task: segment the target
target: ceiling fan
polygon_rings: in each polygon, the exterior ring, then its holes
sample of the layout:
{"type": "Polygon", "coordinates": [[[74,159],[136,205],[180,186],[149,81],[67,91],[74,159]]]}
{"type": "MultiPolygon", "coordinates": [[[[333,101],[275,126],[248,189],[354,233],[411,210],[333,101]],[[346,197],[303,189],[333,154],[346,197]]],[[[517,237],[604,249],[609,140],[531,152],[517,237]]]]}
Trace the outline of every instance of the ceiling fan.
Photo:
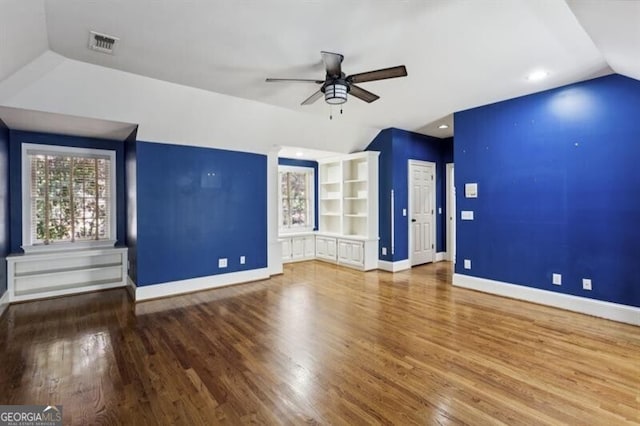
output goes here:
{"type": "Polygon", "coordinates": [[[369,103],[379,99],[379,96],[364,89],[355,84],[360,83],[385,79],[408,76],[404,65],[360,73],[347,76],[341,71],[341,64],[344,58],[342,54],[322,51],[321,54],[326,70],[325,80],[303,79],[273,78],[267,78],[265,82],[296,82],[313,83],[321,85],[320,89],[318,90],[300,104],[303,105],[310,105],[316,101],[324,95],[325,100],[328,104],[337,105],[345,103],[349,94],[369,103]]]}

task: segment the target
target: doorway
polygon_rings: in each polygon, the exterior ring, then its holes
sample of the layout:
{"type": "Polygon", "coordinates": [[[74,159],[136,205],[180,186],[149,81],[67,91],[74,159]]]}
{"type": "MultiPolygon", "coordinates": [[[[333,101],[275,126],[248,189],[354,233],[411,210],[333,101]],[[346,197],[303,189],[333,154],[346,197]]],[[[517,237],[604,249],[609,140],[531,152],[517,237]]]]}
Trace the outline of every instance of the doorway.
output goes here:
{"type": "Polygon", "coordinates": [[[436,167],[435,163],[416,160],[409,160],[408,174],[409,186],[408,200],[409,212],[409,255],[411,266],[419,265],[424,263],[433,262],[435,258],[435,237],[436,233],[435,222],[435,198],[436,178],[435,173],[436,167]]]}
{"type": "Polygon", "coordinates": [[[456,194],[454,174],[455,172],[454,163],[448,163],[446,166],[446,185],[447,227],[447,245],[446,252],[447,260],[452,261],[455,265],[456,241],[456,194]]]}

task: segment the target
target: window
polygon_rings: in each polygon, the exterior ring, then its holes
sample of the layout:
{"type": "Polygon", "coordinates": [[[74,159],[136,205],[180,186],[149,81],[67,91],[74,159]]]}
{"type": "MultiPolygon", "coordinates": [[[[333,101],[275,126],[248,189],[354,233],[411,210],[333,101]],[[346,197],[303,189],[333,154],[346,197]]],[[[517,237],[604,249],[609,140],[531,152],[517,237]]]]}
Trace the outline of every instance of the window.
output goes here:
{"type": "Polygon", "coordinates": [[[40,250],[49,250],[101,246],[113,246],[115,242],[116,227],[115,185],[115,151],[29,144],[23,144],[22,149],[23,164],[22,175],[23,199],[23,248],[26,252],[40,250]]]}
{"type": "Polygon", "coordinates": [[[282,231],[307,230],[312,230],[314,227],[314,169],[306,167],[279,166],[279,203],[280,228],[282,231]]]}

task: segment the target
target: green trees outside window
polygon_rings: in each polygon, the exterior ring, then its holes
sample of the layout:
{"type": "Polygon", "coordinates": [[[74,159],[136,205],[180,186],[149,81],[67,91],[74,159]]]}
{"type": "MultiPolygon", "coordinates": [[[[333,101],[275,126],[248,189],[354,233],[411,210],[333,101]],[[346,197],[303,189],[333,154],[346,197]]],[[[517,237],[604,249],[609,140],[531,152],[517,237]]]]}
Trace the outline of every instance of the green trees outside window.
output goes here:
{"type": "Polygon", "coordinates": [[[98,240],[110,238],[111,195],[111,159],[92,156],[81,156],[50,153],[29,154],[31,189],[31,216],[32,244],[41,243],[47,244],[58,241],[98,240]]]}

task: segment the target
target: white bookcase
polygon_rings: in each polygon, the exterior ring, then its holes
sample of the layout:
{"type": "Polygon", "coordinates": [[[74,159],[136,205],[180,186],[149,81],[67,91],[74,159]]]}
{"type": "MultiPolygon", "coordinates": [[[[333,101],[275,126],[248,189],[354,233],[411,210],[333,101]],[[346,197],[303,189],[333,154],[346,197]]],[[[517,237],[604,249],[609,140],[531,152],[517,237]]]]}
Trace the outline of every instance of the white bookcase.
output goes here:
{"type": "Polygon", "coordinates": [[[321,259],[331,261],[365,270],[377,269],[378,251],[378,152],[368,151],[319,161],[319,231],[316,237],[316,256],[321,259]]]}

